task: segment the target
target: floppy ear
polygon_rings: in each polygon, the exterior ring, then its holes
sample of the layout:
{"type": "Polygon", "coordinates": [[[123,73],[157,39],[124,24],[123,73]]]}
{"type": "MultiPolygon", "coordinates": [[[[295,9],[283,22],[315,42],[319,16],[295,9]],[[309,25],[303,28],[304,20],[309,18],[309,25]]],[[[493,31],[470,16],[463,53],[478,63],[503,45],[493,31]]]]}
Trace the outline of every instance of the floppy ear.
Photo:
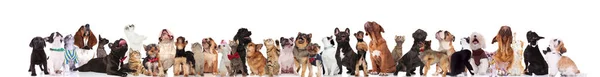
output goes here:
{"type": "Polygon", "coordinates": [[[382,27],[381,25],[378,25],[380,29],[380,32],[385,33],[385,31],[382,27]]]}
{"type": "Polygon", "coordinates": [[[279,46],[280,45],[280,41],[279,40],[275,40],[276,46],[279,46]]]}
{"type": "Polygon", "coordinates": [[[308,36],[308,38],[312,38],[312,33],[309,33],[308,36]]]}
{"type": "Polygon", "coordinates": [[[340,29],[336,27],[334,31],[335,36],[336,35],[341,31],[338,30],[340,29]]]}
{"type": "Polygon", "coordinates": [[[284,40],[284,37],[280,37],[279,41],[280,40],[284,40]]]}
{"type": "Polygon", "coordinates": [[[349,28],[346,28],[345,31],[346,33],[350,33],[350,32],[349,28]]]}
{"type": "Polygon", "coordinates": [[[497,36],[493,38],[492,43],[493,45],[496,41],[497,43],[497,40],[498,36],[497,36]]]}
{"type": "Polygon", "coordinates": [[[33,39],[32,39],[29,46],[32,47],[33,47],[35,38],[33,39]]]}
{"type": "Polygon", "coordinates": [[[453,34],[452,38],[452,42],[456,41],[455,40],[455,36],[453,34]]]}
{"type": "Polygon", "coordinates": [[[114,48],[113,43],[110,43],[108,44],[109,48],[113,49],[114,48]]]}
{"type": "Polygon", "coordinates": [[[184,44],[187,45],[188,43],[188,41],[185,41],[184,44]]]}

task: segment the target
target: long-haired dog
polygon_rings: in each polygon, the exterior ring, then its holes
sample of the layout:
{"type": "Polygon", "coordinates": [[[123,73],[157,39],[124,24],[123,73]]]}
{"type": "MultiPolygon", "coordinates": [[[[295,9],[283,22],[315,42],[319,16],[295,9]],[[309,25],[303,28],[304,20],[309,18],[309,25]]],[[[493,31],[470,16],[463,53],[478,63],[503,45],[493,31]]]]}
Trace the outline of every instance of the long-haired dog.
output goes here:
{"type": "MultiPolygon", "coordinates": [[[[306,68],[309,67],[309,69],[311,68],[310,65],[311,67],[309,60],[309,52],[308,47],[311,41],[312,35],[311,33],[303,33],[299,32],[296,39],[295,40],[295,46],[293,52],[294,57],[295,61],[294,60],[295,68],[297,73],[301,74],[301,77],[305,77],[306,68]],[[300,72],[298,71],[303,70],[300,72]]],[[[310,72],[313,70],[309,70],[309,74],[309,75],[313,75],[310,72]]]]}
{"type": "MultiPolygon", "coordinates": [[[[449,56],[452,56],[453,53],[457,51],[454,48],[453,43],[455,39],[455,36],[448,31],[441,30],[437,32],[436,33],[436,38],[439,42],[440,46],[439,44],[440,48],[439,46],[439,51],[446,51],[446,54],[449,56]]],[[[438,68],[434,74],[435,75],[439,74],[440,72],[441,74],[441,70],[439,70],[440,65],[436,65],[437,69],[438,68]]],[[[452,57],[448,57],[450,58],[452,57]]]]}
{"type": "MultiPolygon", "coordinates": [[[[220,73],[222,77],[223,76],[227,75],[227,74],[231,68],[231,63],[227,56],[222,56],[220,60],[218,69],[219,71],[219,75],[220,73]]],[[[226,55],[230,54],[232,50],[230,46],[230,44],[228,44],[225,40],[221,40],[221,42],[218,46],[217,49],[220,54],[221,52],[221,55],[226,55]]],[[[230,42],[231,44],[231,41],[230,42]]]]}
{"type": "MultiPolygon", "coordinates": [[[[253,33],[246,28],[239,28],[233,39],[234,41],[238,41],[238,47],[234,51],[238,52],[238,54],[243,57],[241,57],[242,63],[246,63],[246,45],[251,42],[252,42],[252,39],[250,37],[252,34],[253,33]]],[[[242,64],[244,70],[241,71],[247,72],[246,69],[247,71],[247,66],[244,64],[242,64]]],[[[243,72],[238,72],[241,73],[243,72]]]]}
{"type": "Polygon", "coordinates": [[[522,61],[520,60],[523,60],[523,52],[524,44],[525,42],[521,40],[518,40],[516,37],[516,33],[513,33],[513,41],[511,45],[512,49],[513,47],[514,53],[514,61],[511,65],[513,66],[508,70],[508,73],[509,75],[518,76],[523,74],[524,70],[524,66],[522,65],[522,61]]]}
{"type": "Polygon", "coordinates": [[[165,69],[162,67],[162,63],[158,62],[160,61],[159,50],[160,50],[158,46],[159,45],[154,44],[150,44],[148,45],[144,45],[144,48],[146,52],[147,57],[143,59],[143,63],[146,70],[144,71],[147,71],[143,73],[146,75],[153,76],[164,76],[164,71],[161,70],[165,69]]]}
{"type": "Polygon", "coordinates": [[[93,32],[91,31],[90,26],[89,24],[84,24],[86,25],[81,26],[75,34],[74,38],[75,42],[73,43],[82,51],[79,51],[78,56],[77,55],[79,61],[78,61],[80,65],[85,64],[95,56],[93,52],[91,51],[93,46],[95,46],[96,45],[98,40],[97,39],[93,32]]]}
{"type": "Polygon", "coordinates": [[[280,67],[278,60],[279,60],[280,50],[279,40],[267,39],[265,39],[263,43],[267,50],[267,64],[266,64],[268,69],[267,70],[267,74],[271,76],[276,75],[278,75],[280,70],[279,71],[280,67]]]}
{"type": "Polygon", "coordinates": [[[173,67],[174,59],[176,54],[176,50],[175,43],[173,35],[169,30],[165,29],[163,29],[160,34],[159,39],[158,46],[160,51],[158,56],[160,57],[159,62],[162,66],[163,67],[163,71],[166,72],[172,65],[173,67]]]}
{"type": "Polygon", "coordinates": [[[473,68],[473,71],[475,71],[475,74],[482,75],[488,74],[487,73],[488,69],[490,65],[489,62],[490,62],[490,58],[488,58],[487,52],[482,49],[486,48],[485,39],[483,35],[477,32],[473,32],[468,38],[469,38],[468,43],[472,52],[472,59],[469,60],[470,64],[473,68]]]}
{"type": "Polygon", "coordinates": [[[308,62],[312,65],[312,66],[311,66],[308,66],[309,72],[309,77],[312,77],[312,67],[313,65],[314,66],[316,66],[318,71],[314,74],[318,74],[317,75],[316,77],[322,77],[323,72],[324,68],[322,62],[323,64],[323,60],[322,57],[319,53],[320,49],[319,47],[320,47],[319,45],[315,43],[310,43],[312,44],[308,45],[307,49],[309,52],[309,57],[308,62]]]}
{"type": "Polygon", "coordinates": [[[549,67],[549,75],[552,76],[556,75],[556,73],[560,72],[562,76],[574,76],[580,73],[579,69],[577,67],[573,61],[568,57],[566,56],[561,55],[565,53],[566,53],[567,49],[565,48],[563,40],[559,39],[552,39],[549,44],[550,44],[546,51],[544,49],[545,58],[548,63],[549,67]]]}
{"type": "Polygon", "coordinates": [[[524,70],[526,75],[533,75],[531,74],[540,75],[544,75],[548,74],[548,65],[544,58],[544,57],[540,51],[539,46],[538,48],[537,41],[538,41],[545,38],[546,37],[538,36],[538,34],[532,31],[528,31],[526,35],[529,45],[525,48],[523,56],[524,56],[525,70],[524,70]]]}
{"type": "Polygon", "coordinates": [[[202,42],[202,43],[204,50],[203,55],[204,53],[204,59],[206,62],[206,64],[204,66],[204,73],[209,73],[218,74],[218,58],[217,45],[213,39],[209,37],[210,38],[204,38],[202,42]]]}
{"type": "Polygon", "coordinates": [[[190,68],[188,64],[187,57],[186,53],[185,48],[188,43],[188,41],[184,38],[186,37],[179,36],[176,40],[176,54],[175,58],[173,71],[175,76],[182,75],[186,76],[189,75],[190,70],[188,69],[190,68]]]}
{"type": "Polygon", "coordinates": [[[356,32],[358,33],[354,33],[355,38],[356,36],[357,41],[358,41],[356,45],[356,49],[358,53],[358,58],[359,58],[355,66],[356,70],[355,71],[355,76],[356,76],[360,75],[358,74],[360,70],[363,70],[363,74],[364,72],[365,76],[368,76],[367,67],[366,58],[366,54],[368,50],[368,46],[366,42],[363,40],[364,36],[364,32],[360,31],[356,32]]]}
{"type": "MultiPolygon", "coordinates": [[[[441,70],[441,75],[444,77],[445,77],[446,74],[449,68],[450,62],[449,55],[447,55],[446,50],[439,51],[435,51],[431,49],[431,41],[426,41],[420,44],[425,44],[420,46],[423,46],[420,48],[421,52],[419,56],[421,57],[422,61],[424,64],[424,68],[422,68],[420,69],[424,71],[422,75],[425,76],[428,74],[428,71],[432,64],[440,65],[436,67],[440,69],[439,70],[441,70]]],[[[437,70],[439,69],[435,69],[437,70]]],[[[434,75],[436,75],[435,73],[434,75]]]]}
{"type": "Polygon", "coordinates": [[[322,55],[323,61],[323,63],[325,75],[337,75],[338,72],[341,71],[341,68],[338,68],[337,65],[338,65],[336,61],[336,54],[335,56],[336,51],[335,46],[335,42],[333,36],[328,36],[330,37],[325,37],[322,39],[323,45],[323,50],[320,55],[322,55]]]}
{"type": "Polygon", "coordinates": [[[127,52],[128,48],[127,43],[124,39],[120,39],[108,45],[111,49],[111,53],[107,56],[102,58],[97,58],[91,59],[88,63],[81,66],[77,68],[76,69],[81,72],[87,72],[89,71],[103,73],[107,73],[108,75],[125,76],[128,74],[122,71],[119,71],[119,65],[121,64],[126,52],[127,52]]]}
{"type": "Polygon", "coordinates": [[[64,70],[61,69],[64,63],[65,59],[64,52],[65,54],[64,49],[63,36],[58,32],[52,32],[50,36],[46,37],[46,42],[50,43],[52,46],[50,49],[51,53],[50,51],[49,59],[51,63],[50,66],[50,70],[52,70],[51,74],[62,74],[62,71],[64,70]]]}
{"type": "MultiPolygon", "coordinates": [[[[394,39],[395,39],[396,45],[392,51],[392,55],[394,59],[395,62],[400,62],[401,59],[403,54],[402,51],[403,46],[402,48],[402,46],[405,40],[405,36],[400,36],[396,35],[394,39]]],[[[398,68],[397,71],[399,71],[398,68]]]]}
{"type": "Polygon", "coordinates": [[[107,54],[105,48],[104,50],[105,47],[104,46],[109,43],[109,40],[105,38],[102,38],[100,34],[99,36],[100,40],[99,39],[98,45],[96,51],[97,49],[96,57],[97,55],[97,58],[105,57],[107,54]]]}
{"type": "Polygon", "coordinates": [[[369,36],[371,40],[369,43],[369,49],[370,55],[372,60],[371,61],[373,70],[370,72],[373,74],[378,74],[383,76],[388,75],[385,73],[391,73],[396,71],[396,65],[388,47],[385,39],[383,38],[382,33],[384,33],[385,32],[383,28],[378,23],[374,22],[370,21],[372,22],[367,22],[364,24],[364,28],[367,36],[369,36]]]}
{"type": "MultiPolygon", "coordinates": [[[[464,38],[460,39],[460,43],[463,47],[460,51],[456,52],[450,56],[450,68],[449,66],[450,72],[445,75],[455,76],[464,72],[469,71],[471,75],[474,75],[473,70],[472,72],[473,68],[471,64],[470,65],[469,59],[471,59],[472,53],[470,49],[469,51],[469,43],[468,43],[470,39],[467,37],[468,38],[464,38]],[[464,69],[466,68],[467,70],[464,69]]],[[[464,74],[465,76],[467,75],[465,74],[464,74]]]]}
{"type": "Polygon", "coordinates": [[[514,62],[514,51],[512,47],[511,46],[512,40],[513,42],[513,37],[511,28],[508,26],[502,26],[499,31],[497,35],[493,38],[492,43],[493,44],[497,42],[498,42],[498,49],[493,56],[493,64],[495,64],[494,68],[499,71],[500,71],[499,75],[507,75],[508,70],[512,67],[512,63],[514,62]]]}
{"type": "Polygon", "coordinates": [[[294,61],[295,61],[293,52],[294,48],[294,41],[295,41],[293,37],[287,38],[282,37],[280,38],[281,46],[281,52],[279,57],[279,61],[280,69],[282,74],[291,74],[295,73],[294,70],[294,61]]]}
{"type": "MultiPolygon", "coordinates": [[[[76,48],[74,44],[74,40],[73,35],[69,34],[70,35],[66,35],[63,41],[64,41],[65,45],[64,48],[65,46],[65,65],[67,65],[69,71],[73,71],[76,67],[76,63],[78,63],[77,57],[76,48]]],[[[105,41],[108,43],[108,40],[105,41]]]]}
{"type": "MultiPolygon", "coordinates": [[[[412,35],[412,36],[414,40],[413,44],[411,48],[407,53],[402,56],[401,60],[397,62],[396,72],[394,72],[394,75],[397,75],[399,71],[406,71],[406,76],[411,76],[412,74],[416,74],[414,72],[416,69],[416,67],[423,67],[424,65],[419,56],[420,54],[420,50],[423,44],[421,43],[424,43],[427,36],[427,34],[424,30],[420,29],[417,29],[412,35]]],[[[420,74],[423,75],[423,70],[420,70],[420,74]]]]}
{"type": "Polygon", "coordinates": [[[336,37],[336,41],[338,44],[337,50],[335,51],[342,52],[342,57],[341,61],[343,61],[339,64],[341,64],[347,68],[345,69],[349,70],[345,73],[349,73],[351,75],[355,75],[355,71],[357,68],[355,67],[358,60],[360,59],[358,54],[354,52],[349,43],[350,39],[350,33],[349,28],[347,28],[343,31],[340,31],[339,28],[336,28],[334,32],[334,33],[336,37]]]}
{"type": "Polygon", "coordinates": [[[141,51],[143,46],[143,41],[147,39],[147,37],[142,35],[135,32],[135,25],[131,24],[130,25],[126,25],[124,29],[124,33],[127,39],[125,40],[127,40],[129,44],[128,44],[130,49],[133,51],[133,50],[137,51],[141,51]]]}
{"type": "Polygon", "coordinates": [[[251,73],[252,71],[251,75],[257,75],[262,76],[266,74],[266,68],[267,60],[262,54],[260,51],[260,49],[262,49],[263,44],[256,44],[251,42],[247,45],[246,50],[247,48],[247,56],[246,56],[249,61],[248,64],[250,67],[251,73]]]}
{"type": "MultiPolygon", "coordinates": [[[[192,70],[195,71],[197,75],[204,76],[204,66],[206,63],[206,61],[204,59],[203,47],[200,43],[196,42],[191,45],[192,46],[191,48],[193,53],[194,63],[196,63],[191,66],[195,69],[192,70]]],[[[225,64],[228,65],[230,64],[225,64]]]]}
{"type": "MultiPolygon", "coordinates": [[[[231,64],[230,64],[231,66],[228,73],[229,73],[229,76],[234,76],[236,74],[241,73],[243,77],[244,76],[248,75],[247,74],[247,73],[242,66],[246,64],[242,62],[240,54],[237,52],[233,52],[233,51],[229,54],[227,54],[227,58],[230,60],[231,64]]],[[[236,50],[239,44],[237,43],[240,41],[232,41],[234,40],[230,41],[229,47],[230,46],[231,46],[232,50],[236,50]]]]}
{"type": "Polygon", "coordinates": [[[39,37],[34,37],[31,41],[29,46],[33,49],[31,54],[30,61],[30,66],[28,71],[31,72],[31,76],[37,76],[37,74],[34,66],[37,65],[39,65],[40,68],[46,75],[49,74],[47,66],[48,55],[47,57],[44,48],[46,46],[46,42],[44,38],[37,36],[39,37]]]}

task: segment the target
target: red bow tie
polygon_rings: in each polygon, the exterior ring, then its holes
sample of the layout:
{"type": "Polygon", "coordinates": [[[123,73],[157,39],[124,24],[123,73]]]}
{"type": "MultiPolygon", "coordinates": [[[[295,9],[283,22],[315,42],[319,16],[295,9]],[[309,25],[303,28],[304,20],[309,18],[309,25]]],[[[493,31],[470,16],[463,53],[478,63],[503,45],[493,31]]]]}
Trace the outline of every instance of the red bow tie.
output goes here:
{"type": "Polygon", "coordinates": [[[309,58],[309,62],[311,62],[311,63],[315,61],[317,59],[315,58],[309,58]]]}
{"type": "Polygon", "coordinates": [[[230,61],[231,60],[236,58],[240,58],[240,56],[236,51],[236,53],[229,55],[227,55],[230,61]]]}

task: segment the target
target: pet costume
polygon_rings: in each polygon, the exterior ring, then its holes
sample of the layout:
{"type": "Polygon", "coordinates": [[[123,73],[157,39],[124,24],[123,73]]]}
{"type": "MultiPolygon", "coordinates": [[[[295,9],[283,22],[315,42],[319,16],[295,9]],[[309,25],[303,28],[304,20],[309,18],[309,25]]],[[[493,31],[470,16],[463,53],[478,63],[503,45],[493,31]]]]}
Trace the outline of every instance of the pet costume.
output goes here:
{"type": "Polygon", "coordinates": [[[469,61],[473,68],[473,71],[475,71],[475,73],[479,75],[483,75],[487,74],[488,69],[490,66],[489,61],[490,63],[490,58],[488,57],[487,52],[483,50],[486,46],[484,36],[479,33],[475,32],[473,32],[469,37],[469,42],[468,42],[472,51],[472,59],[469,60],[469,61]]]}
{"type": "Polygon", "coordinates": [[[64,48],[65,46],[65,51],[64,56],[65,54],[65,64],[67,65],[67,69],[70,70],[74,70],[76,68],[76,64],[78,63],[77,57],[76,48],[74,45],[74,41],[73,36],[69,34],[70,35],[67,35],[64,39],[65,44],[64,48]]]}

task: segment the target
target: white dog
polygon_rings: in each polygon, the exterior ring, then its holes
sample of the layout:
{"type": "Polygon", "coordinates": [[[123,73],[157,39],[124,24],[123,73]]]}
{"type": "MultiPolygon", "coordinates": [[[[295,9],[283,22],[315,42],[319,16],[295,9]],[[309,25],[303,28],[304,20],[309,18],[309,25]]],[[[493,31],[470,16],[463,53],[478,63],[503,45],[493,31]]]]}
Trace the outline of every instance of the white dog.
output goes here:
{"type": "Polygon", "coordinates": [[[162,63],[163,65],[163,69],[166,70],[170,68],[173,65],[176,52],[176,49],[173,34],[169,31],[167,29],[163,29],[161,32],[159,39],[158,48],[159,46],[159,55],[160,59],[159,63],[162,63]]]}
{"type": "MultiPolygon", "coordinates": [[[[133,25],[127,25],[124,30],[125,35],[127,39],[128,40],[126,40],[129,46],[128,46],[130,50],[128,51],[142,51],[142,45],[144,44],[142,44],[144,40],[146,40],[147,37],[134,32],[135,28],[135,26],[133,25]]],[[[127,63],[129,57],[126,58],[128,59],[125,59],[124,63],[127,63]]],[[[145,53],[141,53],[140,55],[145,55],[145,53]]],[[[127,55],[129,55],[129,53],[124,54],[127,55]]]]}
{"type": "Polygon", "coordinates": [[[473,71],[475,71],[475,73],[479,75],[486,75],[489,67],[489,59],[486,51],[482,50],[486,47],[485,43],[486,43],[483,35],[479,33],[475,32],[474,32],[468,37],[470,38],[469,41],[470,47],[473,53],[472,54],[472,59],[469,60],[469,61],[473,67],[473,71]]]}
{"type": "Polygon", "coordinates": [[[64,57],[65,52],[63,40],[63,36],[58,32],[53,32],[50,36],[46,38],[47,42],[51,43],[52,47],[50,48],[50,52],[51,51],[49,56],[50,58],[48,62],[49,62],[50,69],[52,69],[50,73],[53,75],[62,74],[62,67],[65,62],[65,55],[64,57]]]}
{"type": "Polygon", "coordinates": [[[336,75],[340,70],[341,72],[340,68],[337,67],[337,62],[335,56],[336,51],[335,44],[334,40],[332,36],[330,36],[322,39],[323,45],[323,51],[321,53],[323,60],[323,65],[325,68],[325,75],[336,75]]]}
{"type": "MultiPolygon", "coordinates": [[[[561,48],[560,44],[562,43],[562,40],[558,39],[551,39],[548,47],[545,51],[544,49],[545,59],[548,65],[548,73],[551,77],[552,76],[556,75],[559,71],[559,66],[558,68],[559,63],[559,59],[560,60],[562,56],[561,57],[561,52],[563,52],[563,50],[559,49],[561,48]]],[[[566,49],[564,49],[564,53],[565,51],[566,53],[566,49]]]]}
{"type": "Polygon", "coordinates": [[[218,44],[218,49],[217,49],[220,54],[221,52],[222,57],[218,68],[220,74],[224,75],[228,75],[227,72],[228,74],[228,69],[232,68],[231,67],[231,63],[227,56],[225,55],[230,54],[231,50],[231,48],[228,43],[224,40],[222,40],[220,44],[219,46],[218,44]]]}

